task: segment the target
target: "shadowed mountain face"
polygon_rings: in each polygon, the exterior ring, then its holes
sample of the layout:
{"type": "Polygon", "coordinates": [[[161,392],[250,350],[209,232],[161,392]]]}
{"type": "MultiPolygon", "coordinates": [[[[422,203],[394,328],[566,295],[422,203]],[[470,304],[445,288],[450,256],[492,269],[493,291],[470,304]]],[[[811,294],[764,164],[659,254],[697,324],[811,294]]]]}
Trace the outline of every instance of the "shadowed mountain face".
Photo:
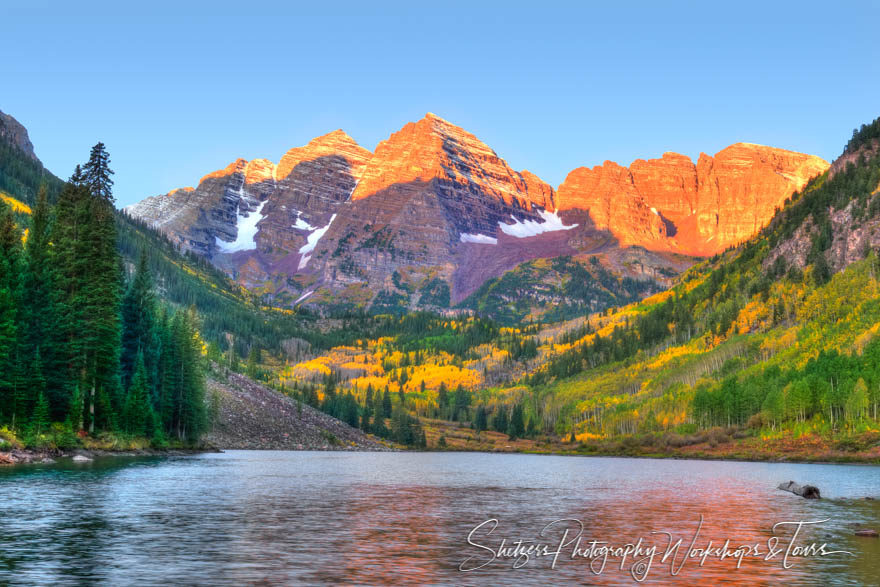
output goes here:
{"type": "Polygon", "coordinates": [[[278,304],[308,303],[343,308],[381,306],[403,311],[420,307],[442,308],[463,300],[490,279],[533,259],[571,256],[577,263],[597,254],[604,264],[617,272],[621,248],[638,244],[638,272],[626,264],[626,277],[653,280],[660,284],[689,264],[688,257],[713,254],[754,234],[791,193],[828,167],[822,159],[767,147],[737,143],[712,157],[703,154],[696,165],[684,156],[666,153],[661,159],[634,162],[629,169],[607,161],[602,167],[575,169],[557,191],[530,172],[517,172],[475,136],[430,113],[420,121],[406,125],[369,152],[340,130],[289,151],[277,165],[267,160],[238,161],[203,178],[197,188],[185,188],[141,201],[126,210],[167,233],[185,248],[203,254],[247,286],[278,304]]]}
{"type": "Polygon", "coordinates": [[[26,128],[13,117],[0,111],[0,139],[17,147],[30,158],[37,162],[39,162],[34,150],[34,147],[29,138],[26,128]]]}

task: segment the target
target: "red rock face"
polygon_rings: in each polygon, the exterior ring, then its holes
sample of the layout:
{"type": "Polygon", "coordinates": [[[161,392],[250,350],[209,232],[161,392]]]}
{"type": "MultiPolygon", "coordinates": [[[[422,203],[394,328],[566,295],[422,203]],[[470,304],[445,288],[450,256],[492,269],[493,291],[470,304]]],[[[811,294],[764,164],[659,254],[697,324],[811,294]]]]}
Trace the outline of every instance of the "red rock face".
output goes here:
{"type": "Polygon", "coordinates": [[[829,164],[818,157],[753,144],[738,143],[719,152],[713,158],[702,153],[696,166],[686,156],[666,152],[661,159],[637,160],[627,169],[610,162],[592,169],[580,168],[572,171],[558,190],[557,200],[560,210],[587,210],[598,228],[608,229],[625,245],[639,245],[652,250],[666,250],[699,256],[715,254],[752,236],[766,224],[788,196],[804,186],[809,179],[824,172],[829,164]]]}
{"type": "Polygon", "coordinates": [[[659,215],[652,210],[636,187],[630,170],[611,161],[607,161],[601,166],[597,166],[592,169],[579,168],[571,172],[559,189],[557,197],[558,206],[561,211],[582,210],[588,211],[596,228],[612,232],[624,246],[635,244],[646,246],[666,240],[666,227],[659,215]]]}

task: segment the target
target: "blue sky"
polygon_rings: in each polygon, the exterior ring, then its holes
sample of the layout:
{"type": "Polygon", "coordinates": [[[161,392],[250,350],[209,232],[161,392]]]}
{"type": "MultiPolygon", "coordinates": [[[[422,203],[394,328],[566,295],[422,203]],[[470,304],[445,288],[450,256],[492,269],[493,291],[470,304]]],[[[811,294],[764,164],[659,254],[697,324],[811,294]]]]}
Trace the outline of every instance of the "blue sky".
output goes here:
{"type": "Polygon", "coordinates": [[[855,126],[880,116],[880,3],[874,2],[508,2],[188,2],[43,2],[31,0],[2,3],[0,108],[26,124],[41,160],[55,173],[65,178],[98,139],[107,143],[116,173],[116,193],[120,206],[185,185],[239,157],[279,159],[286,150],[340,127],[369,149],[392,132],[431,111],[475,133],[517,169],[528,168],[556,187],[573,168],[613,160],[623,164],[675,150],[695,158],[701,151],[713,153],[736,141],[756,142],[835,158],[855,126]]]}

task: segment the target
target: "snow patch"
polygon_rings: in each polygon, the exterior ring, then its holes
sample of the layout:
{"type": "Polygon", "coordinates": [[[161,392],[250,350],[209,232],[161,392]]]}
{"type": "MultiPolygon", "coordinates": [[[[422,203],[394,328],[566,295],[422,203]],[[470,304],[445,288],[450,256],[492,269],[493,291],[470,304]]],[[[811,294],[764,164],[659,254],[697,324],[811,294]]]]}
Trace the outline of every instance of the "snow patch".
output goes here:
{"type": "Polygon", "coordinates": [[[294,303],[294,305],[298,304],[299,303],[314,293],[314,290],[312,291],[307,292],[299,297],[294,303]]]}
{"type": "Polygon", "coordinates": [[[305,268],[311,256],[310,254],[315,248],[322,237],[328,230],[338,214],[333,214],[330,219],[327,225],[323,227],[315,229],[307,236],[307,242],[299,249],[299,253],[303,256],[300,259],[298,266],[298,270],[305,268]]]}
{"type": "Polygon", "coordinates": [[[263,219],[262,210],[268,200],[259,203],[255,211],[243,213],[241,203],[239,203],[239,209],[237,215],[237,234],[236,239],[232,242],[228,242],[224,241],[218,237],[215,237],[215,243],[221,253],[230,253],[256,249],[255,237],[258,231],[257,224],[263,219]]]}
{"type": "Polygon", "coordinates": [[[468,243],[487,244],[493,245],[497,244],[497,238],[496,238],[481,234],[460,233],[460,241],[464,243],[468,243]]]}
{"type": "Polygon", "coordinates": [[[539,235],[543,233],[562,230],[570,230],[578,226],[578,224],[568,225],[564,225],[556,212],[548,212],[545,210],[538,210],[538,214],[543,220],[543,222],[532,220],[519,221],[516,217],[512,215],[515,224],[505,224],[499,221],[499,227],[504,233],[517,238],[526,238],[539,235]]]}
{"type": "Polygon", "coordinates": [[[312,231],[317,228],[310,225],[310,224],[301,218],[301,212],[297,212],[297,217],[296,222],[292,225],[292,229],[293,228],[305,231],[312,231]]]}

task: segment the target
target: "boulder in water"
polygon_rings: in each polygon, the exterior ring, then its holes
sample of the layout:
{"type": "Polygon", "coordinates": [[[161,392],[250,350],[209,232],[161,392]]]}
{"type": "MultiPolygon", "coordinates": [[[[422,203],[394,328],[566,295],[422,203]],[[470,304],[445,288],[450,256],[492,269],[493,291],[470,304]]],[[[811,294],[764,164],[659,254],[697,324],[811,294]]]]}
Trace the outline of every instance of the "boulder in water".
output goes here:
{"type": "Polygon", "coordinates": [[[793,481],[788,481],[790,482],[780,484],[778,487],[779,490],[787,491],[808,499],[821,499],[820,490],[816,487],[811,485],[800,485],[793,481]]]}

